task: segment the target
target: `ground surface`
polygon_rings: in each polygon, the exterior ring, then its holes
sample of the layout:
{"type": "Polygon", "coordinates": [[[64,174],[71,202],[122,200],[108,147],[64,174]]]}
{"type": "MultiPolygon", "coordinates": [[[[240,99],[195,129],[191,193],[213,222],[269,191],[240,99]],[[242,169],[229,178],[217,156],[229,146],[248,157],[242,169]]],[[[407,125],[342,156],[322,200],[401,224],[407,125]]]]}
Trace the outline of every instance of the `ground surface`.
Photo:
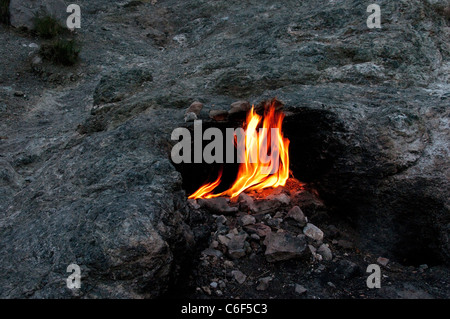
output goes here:
{"type": "MultiPolygon", "coordinates": [[[[221,1],[78,1],[82,9],[82,28],[75,33],[82,46],[80,62],[72,67],[58,66],[46,61],[36,64],[31,63],[43,41],[28,31],[0,25],[0,256],[0,298],[86,297],[121,298],[189,297],[198,298],[236,297],[245,298],[446,298],[450,297],[449,182],[450,21],[444,10],[450,3],[430,0],[398,1],[379,1],[382,8],[382,30],[369,30],[366,25],[366,3],[362,1],[221,1]],[[309,257],[269,264],[263,255],[263,246],[251,257],[233,260],[233,267],[224,269],[224,259],[204,258],[201,252],[210,245],[217,225],[209,212],[194,213],[187,204],[188,174],[170,161],[170,134],[175,127],[192,125],[183,121],[186,108],[197,99],[205,105],[199,117],[214,124],[208,115],[209,110],[228,109],[231,103],[242,98],[255,104],[277,95],[292,114],[286,133],[292,141],[294,174],[316,190],[326,206],[321,214],[307,216],[322,229],[335,258],[317,263],[309,257]],[[391,260],[383,269],[382,289],[369,290],[366,286],[366,268],[382,256],[391,260]],[[74,261],[82,267],[83,289],[75,293],[65,287],[66,267],[74,261]],[[274,276],[267,290],[255,290],[259,278],[274,276]],[[248,277],[243,284],[238,284],[230,273],[238,269],[248,277]],[[226,283],[219,296],[216,289],[202,289],[217,280],[226,283]],[[348,249],[332,242],[344,239],[352,243],[348,249]],[[307,293],[295,294],[295,283],[306,287],[307,293]]],[[[235,227],[234,217],[230,215],[230,231],[235,227]]]]}

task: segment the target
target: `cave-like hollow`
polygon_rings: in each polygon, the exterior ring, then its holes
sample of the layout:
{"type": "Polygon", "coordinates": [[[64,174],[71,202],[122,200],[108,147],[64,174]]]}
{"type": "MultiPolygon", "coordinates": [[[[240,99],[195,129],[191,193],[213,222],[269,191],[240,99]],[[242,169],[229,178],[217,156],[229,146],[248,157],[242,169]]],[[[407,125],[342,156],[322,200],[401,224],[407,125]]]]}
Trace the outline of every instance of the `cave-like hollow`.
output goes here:
{"type": "MultiPolygon", "coordinates": [[[[437,230],[431,218],[419,218],[407,210],[417,202],[417,196],[412,194],[410,199],[403,202],[409,205],[400,207],[393,205],[390,197],[378,198],[378,203],[371,198],[377,181],[373,181],[371,177],[365,177],[357,174],[353,175],[347,170],[343,172],[339,171],[339,166],[335,165],[339,158],[346,155],[346,147],[340,137],[347,132],[336,114],[330,111],[310,108],[291,108],[285,110],[286,116],[283,123],[283,133],[290,141],[290,168],[296,178],[317,191],[327,208],[330,224],[340,220],[348,222],[358,235],[355,239],[362,248],[386,256],[406,265],[418,265],[422,264],[437,265],[444,261],[438,249],[441,245],[437,230]],[[406,220],[401,218],[402,214],[412,214],[406,220]],[[378,236],[367,235],[379,233],[377,228],[384,225],[378,236]],[[419,229],[420,236],[413,236],[419,229]],[[390,216],[387,222],[385,216],[390,216]]],[[[222,181],[215,193],[226,190],[235,181],[239,164],[182,163],[173,165],[182,174],[183,188],[188,196],[206,182],[212,182],[217,178],[219,171],[223,170],[222,181]]],[[[217,127],[225,134],[226,128],[234,128],[242,126],[242,120],[229,120],[225,122],[203,121],[202,130],[212,127],[217,127]]],[[[186,124],[187,128],[193,133],[193,125],[186,124]]],[[[203,146],[209,142],[204,140],[203,146]]]]}

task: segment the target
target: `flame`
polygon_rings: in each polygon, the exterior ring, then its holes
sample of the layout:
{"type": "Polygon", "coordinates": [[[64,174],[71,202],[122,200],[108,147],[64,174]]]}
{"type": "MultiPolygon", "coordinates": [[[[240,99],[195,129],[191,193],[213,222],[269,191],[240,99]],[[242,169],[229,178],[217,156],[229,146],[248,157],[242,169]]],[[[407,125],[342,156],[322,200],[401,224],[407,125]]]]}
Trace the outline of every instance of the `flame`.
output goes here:
{"type": "MultiPolygon", "coordinates": [[[[244,146],[244,154],[238,154],[238,156],[243,156],[243,162],[240,164],[237,177],[232,186],[227,190],[219,194],[213,194],[212,192],[221,182],[222,171],[220,171],[219,176],[214,182],[206,184],[199,188],[196,192],[189,196],[189,198],[210,198],[222,196],[227,196],[234,198],[244,191],[257,190],[272,187],[284,186],[289,176],[289,140],[283,136],[282,129],[282,122],[284,118],[284,114],[280,111],[275,110],[275,100],[273,100],[262,117],[255,112],[254,107],[248,112],[244,126],[245,133],[244,146]]],[[[235,138],[235,145],[238,145],[235,138]]]]}
{"type": "Polygon", "coordinates": [[[222,170],[221,170],[218,177],[214,182],[206,184],[202,186],[194,193],[188,197],[189,199],[193,198],[197,199],[198,198],[209,198],[213,197],[213,195],[209,193],[211,192],[220,184],[222,175],[222,170]]]}

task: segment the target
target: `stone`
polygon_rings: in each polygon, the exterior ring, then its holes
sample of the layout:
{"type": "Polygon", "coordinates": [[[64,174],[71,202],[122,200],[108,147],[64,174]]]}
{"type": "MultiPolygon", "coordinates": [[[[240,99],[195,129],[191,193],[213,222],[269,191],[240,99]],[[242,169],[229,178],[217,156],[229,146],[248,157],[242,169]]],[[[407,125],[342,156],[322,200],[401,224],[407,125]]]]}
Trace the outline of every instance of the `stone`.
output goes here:
{"type": "Polygon", "coordinates": [[[188,199],[188,203],[192,208],[197,210],[198,209],[201,207],[197,202],[197,200],[192,198],[190,199],[188,199]]]}
{"type": "Polygon", "coordinates": [[[225,224],[227,223],[227,219],[224,215],[220,215],[216,217],[216,224],[218,225],[225,224]]]}
{"type": "Polygon", "coordinates": [[[219,235],[218,238],[218,242],[223,245],[226,246],[228,246],[229,241],[230,243],[230,238],[226,236],[222,235],[219,235]]]}
{"type": "Polygon", "coordinates": [[[210,287],[206,286],[203,286],[202,289],[203,290],[205,294],[210,295],[211,295],[211,291],[210,287]]]}
{"type": "Polygon", "coordinates": [[[210,283],[210,287],[214,289],[216,289],[218,287],[218,283],[214,281],[210,283]]]}
{"type": "Polygon", "coordinates": [[[247,276],[240,271],[238,270],[234,270],[230,273],[239,284],[243,284],[247,278],[247,276]]]}
{"type": "Polygon", "coordinates": [[[382,257],[378,257],[377,259],[377,263],[383,266],[387,266],[388,262],[389,264],[389,259],[382,257]]]}
{"type": "Polygon", "coordinates": [[[285,218],[288,219],[292,219],[296,221],[300,227],[304,227],[306,224],[307,223],[306,218],[303,212],[300,208],[299,206],[294,206],[294,207],[290,209],[285,218]]]}
{"type": "Polygon", "coordinates": [[[272,194],[266,197],[266,200],[274,200],[279,202],[283,205],[285,206],[289,205],[290,201],[290,196],[284,193],[279,193],[281,194],[272,194]]]}
{"type": "Polygon", "coordinates": [[[215,197],[217,198],[199,199],[197,201],[201,207],[205,208],[211,212],[211,213],[222,214],[233,214],[237,212],[239,208],[229,206],[229,201],[227,198],[221,197],[215,197]]]}
{"type": "Polygon", "coordinates": [[[257,211],[253,198],[245,193],[240,193],[238,199],[239,203],[239,207],[241,211],[247,211],[252,210],[250,211],[256,212],[257,211]]]}
{"type": "Polygon", "coordinates": [[[275,233],[271,232],[271,233],[267,235],[264,241],[266,248],[265,255],[268,262],[273,262],[291,259],[301,257],[303,256],[306,250],[307,245],[306,240],[304,236],[300,237],[295,237],[289,234],[285,233],[275,233]]]}
{"type": "Polygon", "coordinates": [[[236,259],[240,258],[246,255],[245,245],[245,241],[248,236],[245,232],[244,234],[236,235],[233,236],[228,243],[227,247],[228,249],[228,254],[231,258],[236,259]]]}
{"type": "Polygon", "coordinates": [[[264,237],[271,233],[271,228],[268,226],[264,224],[260,223],[257,223],[253,225],[249,225],[245,226],[245,230],[250,233],[255,233],[260,237],[264,237]]]}
{"type": "Polygon", "coordinates": [[[272,217],[274,218],[278,218],[282,219],[286,216],[285,215],[283,212],[279,211],[272,217]]]}
{"type": "Polygon", "coordinates": [[[316,241],[322,241],[323,239],[324,234],[323,233],[318,227],[310,223],[309,223],[304,227],[303,232],[306,236],[316,241]]]}
{"type": "Polygon", "coordinates": [[[273,227],[271,228],[279,229],[282,222],[282,219],[280,218],[272,218],[270,219],[266,222],[268,226],[273,227]]]}
{"type": "Polygon", "coordinates": [[[25,93],[21,91],[15,91],[14,94],[14,96],[19,97],[24,97],[25,95],[25,93]]]}
{"type": "Polygon", "coordinates": [[[260,236],[259,236],[255,233],[253,234],[251,234],[250,238],[254,240],[259,241],[260,240],[260,236]]]}
{"type": "Polygon", "coordinates": [[[213,240],[210,245],[210,248],[216,249],[217,248],[219,244],[218,241],[214,240],[213,240]]]}
{"type": "Polygon", "coordinates": [[[224,267],[227,268],[232,268],[234,267],[234,263],[232,261],[228,260],[227,259],[224,263],[224,267]]]}
{"type": "Polygon", "coordinates": [[[254,208],[252,211],[256,213],[261,213],[272,212],[277,210],[283,206],[283,204],[279,201],[273,198],[274,197],[270,198],[266,197],[266,198],[254,200],[254,208]]]}
{"type": "Polygon", "coordinates": [[[274,279],[270,276],[266,277],[264,277],[259,279],[258,282],[259,283],[257,287],[256,286],[256,290],[260,291],[264,291],[268,289],[270,281],[271,281],[274,279]]]}
{"type": "Polygon", "coordinates": [[[299,295],[302,295],[306,293],[307,291],[307,289],[303,286],[299,284],[295,284],[295,293],[299,295]]]}
{"type": "Polygon", "coordinates": [[[254,216],[250,215],[245,215],[241,217],[240,220],[241,225],[244,226],[251,225],[256,223],[256,220],[254,216]]]}
{"type": "Polygon", "coordinates": [[[209,117],[214,120],[217,121],[226,121],[228,117],[228,111],[224,110],[211,110],[209,113],[209,117]]]}
{"type": "Polygon", "coordinates": [[[200,113],[203,107],[203,103],[199,102],[200,101],[196,101],[192,103],[186,111],[186,115],[190,113],[194,113],[196,116],[197,117],[200,113]]]}
{"type": "Polygon", "coordinates": [[[332,260],[333,255],[330,249],[327,244],[322,244],[317,250],[317,254],[321,255],[323,259],[324,260],[328,261],[332,260]]]}
{"type": "Polygon", "coordinates": [[[219,258],[223,256],[223,253],[220,251],[216,249],[210,248],[208,248],[202,251],[203,256],[204,255],[209,256],[214,256],[219,258]]]}
{"type": "MultiPolygon", "coordinates": [[[[194,234],[187,222],[187,215],[177,209],[186,203],[181,176],[175,169],[166,153],[159,147],[138,147],[148,143],[155,145],[162,143],[165,129],[170,137],[166,122],[170,116],[155,110],[147,110],[146,114],[125,121],[118,130],[103,131],[91,136],[67,137],[64,143],[46,142],[30,145],[18,159],[33,166],[45,161],[49,171],[39,173],[30,171],[30,180],[26,183],[11,175],[4,187],[5,179],[0,178],[0,207],[3,212],[12,209],[8,223],[0,225],[1,250],[0,268],[11,269],[7,278],[0,276],[0,297],[23,298],[30,293],[36,298],[73,298],[71,290],[55,282],[56,277],[67,274],[66,267],[73,262],[81,266],[82,283],[96,287],[94,291],[80,289],[80,296],[87,298],[156,298],[166,291],[171,279],[180,276],[181,266],[188,261],[196,246],[194,234]],[[22,187],[26,187],[28,200],[12,201],[22,187]],[[116,279],[105,282],[105,275],[116,279]],[[52,156],[47,158],[44,153],[51,150],[52,156]],[[152,288],[142,290],[144,282],[152,288]],[[59,172],[61,179],[55,177],[54,172],[59,172]],[[38,205],[31,198],[42,200],[38,205]],[[27,284],[22,280],[27,273],[27,284]],[[16,190],[10,195],[9,188],[16,190]]],[[[79,105],[81,99],[75,98],[76,103],[67,100],[65,106],[73,110],[66,113],[77,112],[73,105],[79,105]]],[[[0,175],[5,178],[3,169],[13,166],[0,160],[0,175]]],[[[53,129],[58,130],[68,124],[52,122],[53,129]]],[[[43,109],[43,114],[50,109],[43,109]]]]}
{"type": "Polygon", "coordinates": [[[249,102],[247,101],[238,101],[231,104],[230,109],[228,112],[230,116],[235,116],[239,114],[241,114],[244,116],[251,108],[251,106],[249,102]]]}
{"type": "Polygon", "coordinates": [[[186,113],[184,119],[185,122],[192,122],[196,120],[197,120],[197,115],[193,112],[188,112],[190,113],[186,113]]]}

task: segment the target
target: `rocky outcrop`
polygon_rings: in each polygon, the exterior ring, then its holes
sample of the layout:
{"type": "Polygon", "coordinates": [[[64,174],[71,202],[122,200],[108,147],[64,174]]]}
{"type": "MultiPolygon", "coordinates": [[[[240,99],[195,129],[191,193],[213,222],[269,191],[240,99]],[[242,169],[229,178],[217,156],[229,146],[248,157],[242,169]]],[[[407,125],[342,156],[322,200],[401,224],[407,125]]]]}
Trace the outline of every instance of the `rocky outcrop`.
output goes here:
{"type": "MultiPolygon", "coordinates": [[[[142,2],[131,5],[81,0],[83,28],[77,31],[83,46],[80,64],[73,69],[63,69],[61,73],[77,73],[76,80],[60,86],[31,72],[27,64],[29,39],[1,27],[2,57],[6,63],[0,72],[0,95],[2,110],[0,150],[0,272],[0,297],[159,297],[179,275],[181,265],[206,230],[194,229],[196,217],[185,212],[186,200],[181,177],[170,161],[170,133],[175,127],[191,125],[184,121],[185,109],[199,98],[204,106],[197,118],[207,120],[211,110],[229,110],[232,103],[242,100],[255,104],[275,96],[286,104],[286,134],[291,141],[292,167],[296,176],[316,187],[328,206],[344,217],[350,217],[362,235],[358,247],[407,263],[421,263],[421,257],[446,265],[450,259],[449,226],[448,140],[450,47],[450,24],[447,13],[448,1],[415,0],[411,1],[381,1],[383,28],[370,30],[365,26],[367,2],[354,0],[332,1],[320,6],[316,1],[255,2],[250,4],[225,1],[174,1],[142,2]],[[76,293],[65,286],[66,268],[71,263],[80,264],[82,272],[82,289],[76,293]],[[23,96],[14,96],[14,90],[24,91],[23,96]]],[[[43,1],[10,1],[11,25],[30,27],[30,17],[43,1]]],[[[260,237],[269,235],[266,224],[245,225],[260,237]]],[[[210,115],[226,121],[228,111],[210,115]]],[[[326,246],[319,253],[329,256],[326,246]]]]}
{"type": "Polygon", "coordinates": [[[41,0],[10,0],[9,12],[10,14],[10,24],[17,28],[21,28],[21,27],[30,29],[30,30],[34,28],[34,18],[39,15],[42,16],[47,15],[56,18],[62,25],[66,25],[66,20],[69,14],[66,11],[68,4],[61,0],[39,1],[41,0]]]}

